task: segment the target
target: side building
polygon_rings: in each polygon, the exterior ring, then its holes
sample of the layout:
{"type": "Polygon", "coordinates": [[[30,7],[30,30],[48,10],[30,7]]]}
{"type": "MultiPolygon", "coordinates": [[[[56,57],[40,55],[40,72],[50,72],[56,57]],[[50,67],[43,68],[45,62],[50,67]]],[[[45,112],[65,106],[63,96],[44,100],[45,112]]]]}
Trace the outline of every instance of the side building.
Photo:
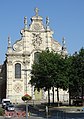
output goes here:
{"type": "MultiPolygon", "coordinates": [[[[22,101],[21,97],[27,93],[28,94],[32,96],[32,99],[37,100],[47,100],[47,94],[42,89],[40,92],[34,91],[34,86],[33,88],[29,82],[31,78],[30,71],[31,73],[31,68],[34,61],[35,60],[37,59],[38,53],[42,51],[47,49],[47,48],[51,51],[52,51],[59,53],[63,53],[65,55],[67,52],[65,45],[64,38],[63,41],[63,46],[59,44],[57,40],[54,40],[53,35],[53,31],[50,29],[49,24],[49,20],[48,16],[46,19],[46,23],[47,24],[43,25],[43,19],[42,17],[38,15],[38,8],[35,9],[35,15],[31,18],[31,22],[28,26],[27,19],[27,17],[24,17],[24,28],[20,31],[21,37],[18,41],[17,39],[16,41],[12,46],[11,43],[10,37],[8,37],[8,44],[6,56],[6,59],[3,65],[4,73],[3,71],[4,76],[3,78],[5,82],[5,85],[4,96],[1,97],[3,97],[10,98],[12,102],[16,103],[18,102],[22,102],[22,101]]],[[[66,92],[60,89],[59,88],[60,92],[60,100],[63,99],[64,99],[64,94],[66,101],[68,98],[68,94],[66,90],[66,92]]],[[[52,91],[51,94],[52,96],[52,91]]]]}
{"type": "Polygon", "coordinates": [[[5,63],[2,65],[0,65],[0,103],[5,96],[6,98],[6,78],[7,80],[6,75],[6,69],[5,65],[6,67],[5,63]]]}

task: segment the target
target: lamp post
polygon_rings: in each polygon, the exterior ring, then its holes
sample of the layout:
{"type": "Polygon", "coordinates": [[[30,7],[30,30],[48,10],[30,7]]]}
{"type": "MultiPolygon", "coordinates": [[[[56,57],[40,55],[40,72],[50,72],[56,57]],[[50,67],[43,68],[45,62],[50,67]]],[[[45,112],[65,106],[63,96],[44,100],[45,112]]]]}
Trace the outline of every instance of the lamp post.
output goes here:
{"type": "MultiPolygon", "coordinates": [[[[29,71],[29,69],[25,69],[21,70],[24,71],[26,76],[26,95],[27,93],[27,71],[29,71]]],[[[26,101],[26,119],[28,119],[28,101],[26,101]]]]}
{"type": "Polygon", "coordinates": [[[27,71],[30,71],[27,69],[23,69],[21,70],[25,72],[26,80],[26,91],[25,91],[27,95],[27,71]]]}
{"type": "Polygon", "coordinates": [[[26,119],[28,119],[28,104],[26,100],[26,119]]]}

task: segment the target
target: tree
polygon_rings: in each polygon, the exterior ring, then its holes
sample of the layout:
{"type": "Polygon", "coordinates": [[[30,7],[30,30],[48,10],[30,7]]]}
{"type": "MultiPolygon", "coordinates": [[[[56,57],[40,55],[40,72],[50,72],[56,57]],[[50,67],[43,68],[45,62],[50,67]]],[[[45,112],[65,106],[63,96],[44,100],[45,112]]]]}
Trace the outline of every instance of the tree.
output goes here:
{"type": "Polygon", "coordinates": [[[79,59],[78,57],[79,61],[79,65],[80,63],[79,68],[79,77],[81,81],[82,91],[82,96],[81,94],[83,103],[84,106],[84,49],[82,47],[81,50],[79,52],[79,59]]]}
{"type": "MultiPolygon", "coordinates": [[[[74,71],[75,71],[73,67],[73,60],[74,60],[74,57],[73,56],[68,56],[66,61],[67,61],[67,69],[66,72],[67,72],[67,75],[66,76],[67,76],[67,80],[68,80],[68,90],[69,90],[69,105],[71,105],[71,99],[74,94],[73,93],[74,91],[76,92],[75,89],[77,88],[74,86],[74,76],[75,74],[74,74],[75,72],[74,71]],[[75,87],[75,89],[74,88],[75,87]],[[74,91],[73,91],[74,90],[74,91]]],[[[76,94],[76,93],[75,94],[76,94]]]]}
{"type": "Polygon", "coordinates": [[[67,82],[65,74],[66,65],[67,66],[64,58],[61,58],[63,57],[59,54],[51,52],[50,53],[48,49],[47,51],[43,51],[43,52],[39,54],[38,61],[39,62],[34,62],[33,66],[32,67],[32,72],[31,72],[32,74],[31,81],[30,81],[32,85],[34,85],[38,90],[43,89],[46,91],[47,89],[48,91],[48,101],[50,104],[50,95],[49,90],[50,92],[51,87],[56,87],[57,89],[57,99],[59,102],[59,97],[58,88],[60,88],[67,89],[67,85],[66,81],[67,82]]]}
{"type": "Polygon", "coordinates": [[[78,52],[80,53],[75,52],[75,54],[74,54],[68,58],[68,68],[69,66],[68,70],[69,84],[69,90],[70,98],[77,98],[82,97],[82,99],[84,94],[83,94],[84,80],[84,49],[83,48],[78,52]]]}
{"type": "Polygon", "coordinates": [[[32,85],[34,85],[36,89],[37,87],[38,92],[40,89],[44,89],[45,91],[48,90],[48,101],[50,104],[50,93],[49,92],[51,88],[53,85],[52,79],[51,76],[51,72],[52,66],[51,61],[53,57],[54,53],[53,55],[53,52],[49,52],[47,49],[47,51],[43,51],[43,52],[39,54],[38,58],[38,62],[34,62],[34,64],[33,64],[31,73],[32,73],[31,81],[30,81],[32,85]]]}
{"type": "MultiPolygon", "coordinates": [[[[64,90],[67,90],[68,86],[68,81],[66,77],[67,73],[66,71],[67,67],[66,57],[67,58],[66,56],[64,59],[64,56],[63,58],[61,54],[54,53],[52,60],[52,63],[51,76],[53,84],[54,85],[52,86],[57,88],[57,102],[59,102],[59,90],[58,89],[60,88],[64,90]]],[[[54,98],[54,92],[53,94],[53,100],[54,98]]],[[[54,103],[54,100],[53,101],[54,103]]]]}

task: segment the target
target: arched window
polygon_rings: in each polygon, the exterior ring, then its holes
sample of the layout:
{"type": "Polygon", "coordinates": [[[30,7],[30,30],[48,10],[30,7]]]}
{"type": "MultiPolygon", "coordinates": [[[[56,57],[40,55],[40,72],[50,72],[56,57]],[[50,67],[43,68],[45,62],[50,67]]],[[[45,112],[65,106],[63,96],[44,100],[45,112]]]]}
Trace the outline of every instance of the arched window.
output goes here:
{"type": "Polygon", "coordinates": [[[20,63],[16,63],[15,66],[15,78],[21,78],[21,64],[20,63]]]}
{"type": "Polygon", "coordinates": [[[40,53],[39,52],[35,52],[34,55],[34,62],[38,63],[38,58],[40,53]]]}

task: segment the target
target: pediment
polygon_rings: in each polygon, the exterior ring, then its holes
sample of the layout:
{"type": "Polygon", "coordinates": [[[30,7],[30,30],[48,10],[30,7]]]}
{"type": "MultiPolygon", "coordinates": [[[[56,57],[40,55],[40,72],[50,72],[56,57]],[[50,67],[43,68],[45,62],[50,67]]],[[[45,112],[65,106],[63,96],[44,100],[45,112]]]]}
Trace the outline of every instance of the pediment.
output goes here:
{"type": "Polygon", "coordinates": [[[13,48],[13,50],[17,52],[24,50],[23,49],[23,41],[22,40],[18,40],[14,43],[13,48]]]}
{"type": "Polygon", "coordinates": [[[62,46],[58,43],[60,42],[55,41],[57,40],[52,39],[52,49],[57,52],[60,52],[62,48],[62,46]]]}
{"type": "Polygon", "coordinates": [[[30,26],[29,30],[36,31],[41,31],[45,30],[45,29],[42,23],[38,22],[33,22],[30,26]]]}

